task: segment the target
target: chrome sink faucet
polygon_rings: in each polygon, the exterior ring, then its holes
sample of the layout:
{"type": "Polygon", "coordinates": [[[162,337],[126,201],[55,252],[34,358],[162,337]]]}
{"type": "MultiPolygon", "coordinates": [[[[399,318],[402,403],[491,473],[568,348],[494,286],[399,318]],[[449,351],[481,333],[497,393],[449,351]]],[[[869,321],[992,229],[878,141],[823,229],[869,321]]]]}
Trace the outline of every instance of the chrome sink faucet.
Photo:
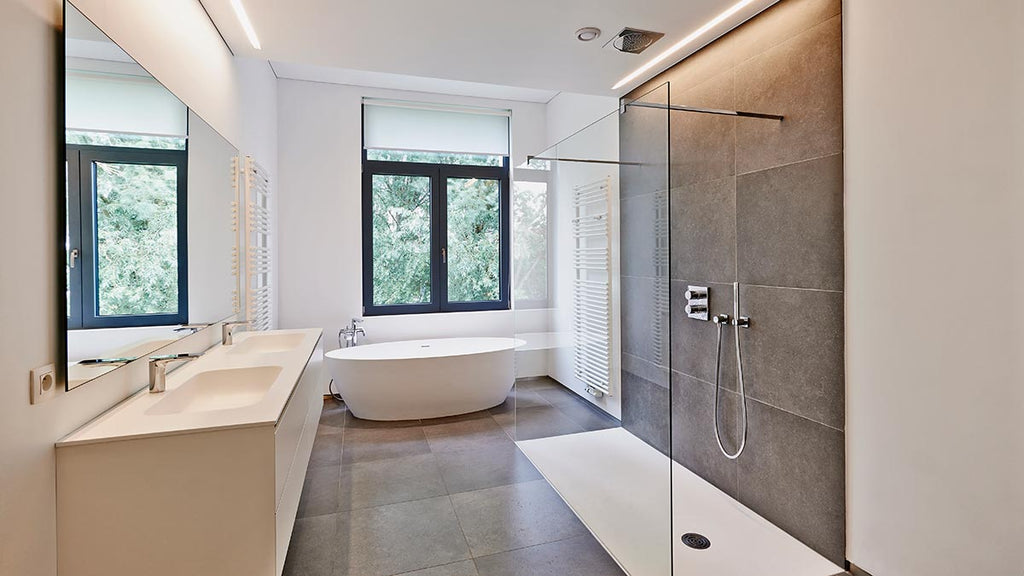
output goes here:
{"type": "Polygon", "coordinates": [[[360,335],[365,336],[366,334],[365,329],[357,324],[363,323],[363,318],[352,318],[350,325],[343,328],[339,331],[339,346],[344,348],[356,346],[360,335]]]}
{"type": "Polygon", "coordinates": [[[246,327],[250,324],[247,322],[227,322],[222,325],[222,345],[227,346],[233,344],[233,334],[235,328],[246,327]]]}
{"type": "Polygon", "coordinates": [[[149,366],[149,393],[164,393],[166,384],[166,368],[168,364],[179,361],[183,362],[187,362],[195,360],[201,357],[202,353],[184,353],[180,354],[175,354],[150,357],[149,366]]]}

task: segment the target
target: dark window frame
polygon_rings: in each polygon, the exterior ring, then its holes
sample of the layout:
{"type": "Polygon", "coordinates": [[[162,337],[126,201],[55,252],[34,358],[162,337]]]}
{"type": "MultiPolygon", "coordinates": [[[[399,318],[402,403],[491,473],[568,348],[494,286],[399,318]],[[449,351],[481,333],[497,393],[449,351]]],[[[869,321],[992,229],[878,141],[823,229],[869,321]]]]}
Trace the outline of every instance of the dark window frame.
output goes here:
{"type": "Polygon", "coordinates": [[[69,144],[66,148],[68,230],[71,248],[78,247],[80,254],[76,267],[71,270],[68,289],[70,297],[70,315],[67,320],[69,330],[173,325],[188,324],[188,257],[187,150],[151,149],[124,147],[69,144]],[[100,315],[98,309],[99,280],[96,273],[96,205],[95,201],[96,175],[93,167],[95,162],[165,166],[175,166],[177,170],[177,205],[178,313],[169,314],[100,315]]]}
{"type": "Polygon", "coordinates": [[[509,158],[504,156],[502,166],[459,165],[369,160],[365,148],[362,153],[363,173],[362,198],[362,269],[363,315],[370,316],[478,311],[509,310],[511,301],[510,263],[511,259],[511,210],[509,158]],[[373,298],[373,201],[372,179],[374,175],[422,176],[431,178],[431,299],[430,303],[387,305],[375,305],[373,298]],[[447,251],[447,182],[448,178],[474,178],[498,181],[500,189],[499,210],[499,258],[499,299],[494,301],[448,302],[448,273],[447,258],[441,258],[442,250],[447,251]]]}

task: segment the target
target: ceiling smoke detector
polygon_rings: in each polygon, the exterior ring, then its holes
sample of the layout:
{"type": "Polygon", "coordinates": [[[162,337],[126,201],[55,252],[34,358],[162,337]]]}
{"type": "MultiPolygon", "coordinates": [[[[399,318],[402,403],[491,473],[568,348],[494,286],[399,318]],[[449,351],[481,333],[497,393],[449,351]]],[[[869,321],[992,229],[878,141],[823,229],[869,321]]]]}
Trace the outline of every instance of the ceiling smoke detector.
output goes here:
{"type": "Polygon", "coordinates": [[[640,54],[665,35],[662,33],[630,28],[624,28],[611,42],[612,46],[619,51],[632,54],[640,54]]]}
{"type": "Polygon", "coordinates": [[[601,33],[601,29],[594,27],[584,27],[576,30],[576,38],[581,41],[585,42],[589,42],[598,38],[601,33]]]}

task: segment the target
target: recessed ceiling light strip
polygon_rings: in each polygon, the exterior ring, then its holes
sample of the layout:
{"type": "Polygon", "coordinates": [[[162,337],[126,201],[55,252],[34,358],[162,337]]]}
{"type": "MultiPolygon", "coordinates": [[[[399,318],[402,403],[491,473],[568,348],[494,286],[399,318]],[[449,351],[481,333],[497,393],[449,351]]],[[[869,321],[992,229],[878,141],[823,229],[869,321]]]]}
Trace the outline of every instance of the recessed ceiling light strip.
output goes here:
{"type": "Polygon", "coordinates": [[[733,16],[754,2],[756,0],[741,0],[702,26],[619,81],[611,89],[616,90],[628,84],[684,48],[720,24],[733,16]]]}
{"type": "Polygon", "coordinates": [[[261,45],[251,22],[242,4],[241,0],[231,0],[231,4],[234,11],[244,30],[247,37],[254,49],[261,50],[261,45]]]}

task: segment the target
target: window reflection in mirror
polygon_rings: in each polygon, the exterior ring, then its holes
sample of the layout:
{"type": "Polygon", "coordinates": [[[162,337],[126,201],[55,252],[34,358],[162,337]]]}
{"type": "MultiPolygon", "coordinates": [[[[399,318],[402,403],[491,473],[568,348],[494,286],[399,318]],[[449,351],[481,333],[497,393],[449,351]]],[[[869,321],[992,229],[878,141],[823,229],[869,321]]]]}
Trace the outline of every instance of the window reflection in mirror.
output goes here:
{"type": "Polygon", "coordinates": [[[124,365],[124,361],[147,356],[191,331],[178,329],[184,325],[215,323],[236,313],[239,284],[233,261],[239,240],[234,224],[233,160],[238,151],[69,3],[65,13],[65,100],[66,238],[67,385],[70,389],[124,365]]]}

